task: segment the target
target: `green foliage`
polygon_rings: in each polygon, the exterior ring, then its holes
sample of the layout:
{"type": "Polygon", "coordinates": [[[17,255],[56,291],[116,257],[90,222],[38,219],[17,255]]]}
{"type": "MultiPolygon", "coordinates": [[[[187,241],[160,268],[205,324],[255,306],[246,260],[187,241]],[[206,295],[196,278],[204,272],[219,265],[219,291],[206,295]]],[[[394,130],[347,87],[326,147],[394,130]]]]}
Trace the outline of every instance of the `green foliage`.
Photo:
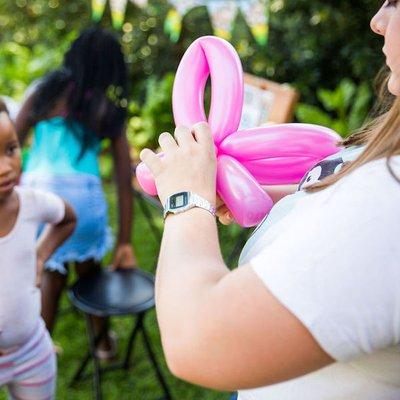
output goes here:
{"type": "Polygon", "coordinates": [[[342,137],[346,137],[350,133],[359,128],[366,119],[371,102],[372,94],[367,83],[363,83],[358,86],[352,81],[348,79],[343,79],[335,90],[319,89],[317,92],[317,96],[324,109],[321,109],[315,105],[303,104],[298,105],[296,112],[296,117],[300,122],[317,124],[329,127],[339,133],[342,137]]]}
{"type": "MultiPolygon", "coordinates": [[[[357,83],[366,82],[370,83],[384,61],[381,55],[382,39],[370,32],[369,21],[374,12],[381,6],[381,0],[339,0],[333,1],[311,0],[271,0],[270,32],[268,46],[261,47],[256,43],[242,15],[238,15],[234,24],[232,41],[240,55],[246,71],[264,77],[280,82],[289,82],[299,89],[305,102],[317,105],[316,90],[320,87],[334,89],[344,77],[348,77],[357,83]]],[[[90,0],[0,0],[0,31],[1,49],[8,41],[27,48],[34,58],[53,57],[51,53],[57,53],[51,61],[43,60],[39,69],[23,68],[25,62],[15,64],[16,75],[24,74],[23,82],[32,80],[41,72],[57,65],[65,48],[80,30],[91,25],[90,0]],[[43,47],[35,49],[38,44],[43,47]]],[[[170,7],[167,0],[150,0],[148,7],[141,9],[129,2],[121,37],[130,71],[133,98],[140,105],[145,101],[146,79],[154,76],[160,80],[167,72],[174,72],[184,51],[193,40],[202,35],[212,34],[212,28],[206,7],[198,7],[190,11],[184,18],[182,35],[177,43],[172,43],[164,31],[164,21],[170,7]]],[[[5,92],[11,94],[15,92],[20,96],[22,84],[10,83],[13,88],[6,87],[5,92]]],[[[110,28],[109,6],[101,24],[110,28]]],[[[0,93],[4,92],[4,78],[0,86],[0,93]]]]}
{"type": "Polygon", "coordinates": [[[333,1],[319,0],[272,0],[271,11],[271,20],[269,44],[265,50],[259,49],[244,59],[248,70],[264,75],[273,80],[292,83],[299,89],[303,99],[306,103],[317,104],[318,100],[315,96],[317,89],[321,87],[333,90],[345,76],[351,79],[357,83],[366,82],[370,85],[379,69],[384,63],[384,58],[382,54],[382,38],[372,32],[369,27],[371,18],[383,3],[379,0],[337,0],[333,1]]]}
{"type": "Polygon", "coordinates": [[[157,140],[160,133],[166,131],[171,131],[173,128],[172,103],[172,90],[174,78],[174,74],[168,72],[160,81],[153,77],[147,80],[146,100],[141,108],[136,102],[131,103],[129,110],[131,114],[128,125],[128,139],[133,148],[138,152],[144,147],[157,148],[157,140]]]}
{"type": "Polygon", "coordinates": [[[89,16],[90,4],[84,1],[76,1],[62,2],[58,0],[35,0],[31,1],[21,0],[12,1],[6,0],[0,0],[0,72],[0,93],[19,99],[31,82],[40,77],[45,73],[59,65],[66,50],[71,42],[76,36],[78,31],[90,22],[89,16]]]}
{"type": "Polygon", "coordinates": [[[40,77],[52,67],[60,63],[62,55],[59,48],[55,49],[49,49],[42,44],[38,44],[32,47],[28,47],[14,42],[6,42],[0,48],[0,82],[1,94],[8,95],[17,99],[21,98],[27,87],[32,81],[40,77]]]}

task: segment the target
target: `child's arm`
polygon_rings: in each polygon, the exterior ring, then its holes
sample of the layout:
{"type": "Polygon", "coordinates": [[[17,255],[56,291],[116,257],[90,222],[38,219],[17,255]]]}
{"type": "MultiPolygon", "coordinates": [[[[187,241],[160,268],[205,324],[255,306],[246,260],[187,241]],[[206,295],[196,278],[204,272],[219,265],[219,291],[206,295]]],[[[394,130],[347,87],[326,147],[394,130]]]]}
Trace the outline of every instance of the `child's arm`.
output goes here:
{"type": "Polygon", "coordinates": [[[113,269],[134,267],[136,264],[136,260],[133,249],[131,245],[131,235],[133,212],[132,179],[132,168],[128,143],[125,131],[112,142],[112,150],[115,167],[115,172],[118,194],[119,224],[118,242],[116,247],[113,264],[113,269]]]}
{"type": "Polygon", "coordinates": [[[72,208],[68,203],[64,202],[65,206],[65,212],[64,217],[57,225],[49,225],[40,237],[38,241],[37,250],[37,275],[36,282],[37,286],[40,286],[41,276],[44,264],[58,247],[73,233],[76,225],[76,218],[75,213],[72,208]]]}

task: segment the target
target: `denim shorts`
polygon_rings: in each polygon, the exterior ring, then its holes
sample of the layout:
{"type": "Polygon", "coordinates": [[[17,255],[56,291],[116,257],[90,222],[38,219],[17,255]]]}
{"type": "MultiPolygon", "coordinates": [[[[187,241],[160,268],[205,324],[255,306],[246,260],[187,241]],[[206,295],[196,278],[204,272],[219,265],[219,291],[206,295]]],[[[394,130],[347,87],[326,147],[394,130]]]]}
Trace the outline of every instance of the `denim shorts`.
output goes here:
{"type": "Polygon", "coordinates": [[[64,264],[71,262],[82,262],[90,260],[100,261],[111,248],[113,244],[113,239],[111,231],[108,225],[108,209],[100,178],[93,175],[79,173],[75,174],[61,175],[46,175],[35,173],[24,173],[21,182],[22,186],[38,189],[54,193],[64,199],[73,207],[77,217],[77,225],[75,230],[71,237],[61,246],[56,251],[46,263],[45,268],[49,270],[56,271],[62,274],[68,274],[64,264]]]}

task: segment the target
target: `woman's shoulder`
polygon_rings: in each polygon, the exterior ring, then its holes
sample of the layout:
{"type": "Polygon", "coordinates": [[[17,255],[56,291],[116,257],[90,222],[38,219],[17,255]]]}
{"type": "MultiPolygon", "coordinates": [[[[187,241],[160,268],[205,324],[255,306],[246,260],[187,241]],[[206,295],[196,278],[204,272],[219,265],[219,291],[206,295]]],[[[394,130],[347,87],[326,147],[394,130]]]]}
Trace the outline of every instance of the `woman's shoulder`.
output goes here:
{"type": "Polygon", "coordinates": [[[391,224],[395,218],[397,224],[400,215],[400,156],[396,156],[388,160],[385,158],[379,159],[366,163],[342,178],[337,182],[331,186],[319,192],[313,193],[303,197],[299,202],[308,211],[313,210],[313,213],[335,215],[335,218],[341,218],[346,215],[350,219],[355,215],[359,220],[363,214],[366,219],[370,220],[375,218],[383,223],[391,224]]]}
{"type": "Polygon", "coordinates": [[[374,160],[362,165],[351,173],[344,177],[337,184],[346,187],[355,185],[355,187],[361,186],[362,187],[367,185],[371,188],[377,189],[381,188],[387,190],[392,190],[400,194],[400,155],[389,158],[382,158],[374,160]]]}

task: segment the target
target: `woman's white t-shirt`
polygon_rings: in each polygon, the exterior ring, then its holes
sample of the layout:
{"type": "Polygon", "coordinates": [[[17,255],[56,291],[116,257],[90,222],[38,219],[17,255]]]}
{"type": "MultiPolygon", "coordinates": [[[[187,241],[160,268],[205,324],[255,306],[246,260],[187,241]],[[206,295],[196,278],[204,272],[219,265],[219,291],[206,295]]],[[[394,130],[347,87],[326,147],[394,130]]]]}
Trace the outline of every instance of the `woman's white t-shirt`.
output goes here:
{"type": "MultiPolygon", "coordinates": [[[[388,171],[385,159],[366,164],[323,191],[301,196],[289,212],[256,239],[262,246],[249,246],[259,248],[258,252],[248,251],[241,258],[241,264],[250,262],[255,272],[274,296],[304,324],[324,350],[338,361],[320,370],[289,381],[257,389],[239,392],[239,400],[356,400],[400,400],[400,185],[388,171]]],[[[400,157],[394,157],[390,163],[396,175],[400,176],[400,157]]]]}

